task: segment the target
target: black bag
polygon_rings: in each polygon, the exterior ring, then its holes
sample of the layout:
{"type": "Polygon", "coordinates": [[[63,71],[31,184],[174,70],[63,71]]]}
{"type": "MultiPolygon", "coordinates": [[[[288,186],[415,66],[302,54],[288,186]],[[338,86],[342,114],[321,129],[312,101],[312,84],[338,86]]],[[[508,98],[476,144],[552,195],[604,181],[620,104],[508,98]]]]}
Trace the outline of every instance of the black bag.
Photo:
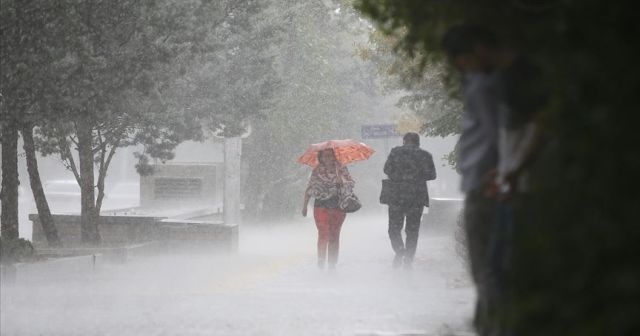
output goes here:
{"type": "Polygon", "coordinates": [[[361,203],[358,198],[353,192],[350,188],[345,188],[344,186],[339,188],[339,208],[346,213],[352,213],[357,211],[362,207],[361,203]]]}
{"type": "Polygon", "coordinates": [[[380,203],[383,204],[390,204],[393,200],[397,192],[396,193],[395,185],[392,181],[388,179],[384,179],[383,181],[382,179],[382,187],[380,197],[380,203]]]}
{"type": "Polygon", "coordinates": [[[338,206],[343,212],[348,213],[352,213],[358,211],[362,206],[360,201],[357,196],[353,192],[352,187],[345,186],[336,168],[336,174],[340,181],[340,185],[338,189],[338,206]]]}

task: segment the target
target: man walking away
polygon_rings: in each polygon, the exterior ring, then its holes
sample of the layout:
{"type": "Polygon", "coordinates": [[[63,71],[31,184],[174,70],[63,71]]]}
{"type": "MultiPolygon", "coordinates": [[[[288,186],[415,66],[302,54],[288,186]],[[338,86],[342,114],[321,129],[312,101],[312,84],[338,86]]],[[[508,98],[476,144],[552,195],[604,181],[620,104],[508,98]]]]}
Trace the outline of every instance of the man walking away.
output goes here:
{"type": "Polygon", "coordinates": [[[436,173],[431,153],[420,148],[420,139],[417,133],[409,132],[404,135],[403,145],[392,149],[384,167],[384,173],[390,178],[384,181],[381,203],[388,204],[389,218],[389,224],[388,233],[395,256],[393,263],[394,268],[400,267],[404,261],[404,269],[410,269],[415,255],[423,207],[429,205],[429,199],[426,181],[436,179],[436,173]],[[403,242],[401,230],[405,227],[406,242],[403,242]]]}

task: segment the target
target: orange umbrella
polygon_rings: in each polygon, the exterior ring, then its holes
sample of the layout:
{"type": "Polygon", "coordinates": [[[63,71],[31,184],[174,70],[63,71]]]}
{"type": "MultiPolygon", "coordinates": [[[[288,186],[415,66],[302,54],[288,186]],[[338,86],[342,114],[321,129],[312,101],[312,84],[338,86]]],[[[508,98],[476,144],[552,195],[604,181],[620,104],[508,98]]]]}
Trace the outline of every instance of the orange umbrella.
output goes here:
{"type": "Polygon", "coordinates": [[[365,144],[352,139],[346,139],[342,140],[331,140],[310,145],[303,155],[299,157],[298,162],[304,164],[314,167],[318,165],[317,154],[320,151],[327,149],[333,149],[336,157],[337,161],[344,165],[355,161],[366,160],[375,152],[372,148],[365,144]]]}

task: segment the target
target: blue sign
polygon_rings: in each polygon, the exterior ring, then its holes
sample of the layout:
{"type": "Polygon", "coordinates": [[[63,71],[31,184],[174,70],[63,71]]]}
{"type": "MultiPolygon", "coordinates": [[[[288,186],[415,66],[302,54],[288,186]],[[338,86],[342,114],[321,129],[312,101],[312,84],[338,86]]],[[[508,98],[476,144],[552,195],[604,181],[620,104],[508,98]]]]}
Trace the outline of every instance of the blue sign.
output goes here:
{"type": "Polygon", "coordinates": [[[379,124],[377,125],[361,125],[361,131],[362,139],[374,139],[395,137],[400,136],[396,130],[395,124],[379,124]]]}

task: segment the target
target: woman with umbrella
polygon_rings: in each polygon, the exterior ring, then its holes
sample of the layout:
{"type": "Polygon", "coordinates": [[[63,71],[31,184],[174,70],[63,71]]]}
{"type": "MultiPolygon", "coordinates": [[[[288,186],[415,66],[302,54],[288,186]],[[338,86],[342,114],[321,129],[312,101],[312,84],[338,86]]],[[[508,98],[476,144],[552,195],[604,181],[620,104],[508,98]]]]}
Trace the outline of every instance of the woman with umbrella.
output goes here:
{"type": "Polygon", "coordinates": [[[338,259],[340,231],[346,215],[345,211],[341,207],[340,195],[352,193],[355,184],[345,164],[353,161],[367,159],[373,152],[372,148],[353,140],[332,140],[325,142],[311,145],[307,151],[299,158],[298,162],[309,165],[314,168],[304,195],[304,201],[302,215],[306,217],[308,205],[310,198],[314,197],[314,217],[318,233],[317,249],[318,253],[318,267],[323,270],[327,260],[330,269],[334,269],[338,259]]]}

